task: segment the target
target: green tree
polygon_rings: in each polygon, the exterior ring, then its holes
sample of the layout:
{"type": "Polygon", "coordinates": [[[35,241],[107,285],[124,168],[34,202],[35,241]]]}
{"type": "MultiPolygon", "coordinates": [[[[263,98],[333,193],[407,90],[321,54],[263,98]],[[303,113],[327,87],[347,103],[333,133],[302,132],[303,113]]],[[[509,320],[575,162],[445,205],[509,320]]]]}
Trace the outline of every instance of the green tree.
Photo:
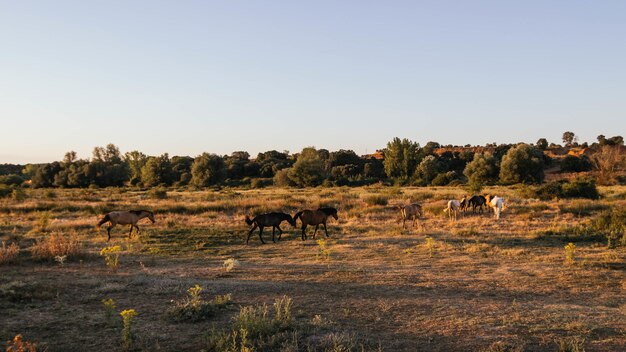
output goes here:
{"type": "Polygon", "coordinates": [[[296,161],[289,171],[289,178],[298,186],[304,187],[317,186],[321,184],[326,179],[325,163],[320,154],[314,147],[303,148],[303,150],[298,156],[296,161]]]}
{"type": "Polygon", "coordinates": [[[223,158],[214,154],[204,153],[195,158],[191,168],[191,184],[198,187],[205,187],[218,184],[224,181],[227,175],[226,165],[223,158]]]}
{"type": "Polygon", "coordinates": [[[500,181],[505,184],[524,183],[541,183],[544,178],[544,156],[542,151],[537,148],[527,144],[521,143],[509,149],[502,159],[500,169],[500,181]]]}
{"type": "Polygon", "coordinates": [[[401,139],[396,137],[391,141],[387,143],[387,147],[384,151],[384,168],[388,177],[394,178],[407,179],[413,175],[419,162],[419,144],[406,139],[401,139]]]}
{"type": "Polygon", "coordinates": [[[157,186],[161,184],[171,185],[173,181],[173,174],[171,161],[167,152],[162,155],[157,157],[148,157],[148,158],[144,166],[142,167],[141,180],[144,186],[151,187],[157,186]]]}
{"type": "Polygon", "coordinates": [[[142,169],[146,163],[148,158],[144,153],[135,150],[130,152],[125,153],[124,160],[128,166],[130,174],[130,183],[134,185],[141,181],[142,173],[142,169]]]}
{"type": "Polygon", "coordinates": [[[497,181],[498,175],[498,170],[495,157],[489,153],[476,153],[472,161],[467,164],[463,172],[467,179],[471,190],[477,192],[485,185],[493,184],[497,181]]]}
{"type": "Polygon", "coordinates": [[[548,142],[546,138],[540,138],[536,143],[536,147],[542,150],[546,150],[548,147],[548,142]]]}
{"type": "Polygon", "coordinates": [[[438,175],[440,171],[440,167],[439,163],[437,159],[434,155],[428,155],[420,162],[416,169],[415,175],[418,177],[420,184],[427,185],[431,183],[434,178],[438,175]]]}
{"type": "Polygon", "coordinates": [[[569,147],[574,146],[578,139],[578,138],[574,133],[570,131],[567,131],[563,133],[562,139],[566,147],[569,147]]]}

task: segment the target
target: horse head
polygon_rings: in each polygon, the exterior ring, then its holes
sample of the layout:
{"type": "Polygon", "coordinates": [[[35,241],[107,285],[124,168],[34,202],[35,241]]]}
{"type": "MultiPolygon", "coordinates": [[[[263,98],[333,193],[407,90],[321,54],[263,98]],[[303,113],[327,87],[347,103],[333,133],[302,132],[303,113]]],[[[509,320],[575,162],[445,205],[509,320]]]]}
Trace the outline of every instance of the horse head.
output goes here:
{"type": "Polygon", "coordinates": [[[154,213],[149,211],[146,211],[148,219],[154,224],[155,222],[154,213]]]}

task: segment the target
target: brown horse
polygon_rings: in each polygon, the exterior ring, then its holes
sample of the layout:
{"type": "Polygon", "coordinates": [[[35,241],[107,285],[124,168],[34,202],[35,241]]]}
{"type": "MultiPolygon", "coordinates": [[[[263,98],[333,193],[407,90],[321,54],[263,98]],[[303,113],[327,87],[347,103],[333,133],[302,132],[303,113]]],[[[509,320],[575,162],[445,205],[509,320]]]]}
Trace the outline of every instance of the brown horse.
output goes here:
{"type": "Polygon", "coordinates": [[[406,228],[405,223],[407,219],[412,219],[413,223],[413,227],[415,227],[416,220],[422,216],[422,206],[417,203],[413,203],[409,204],[396,206],[400,211],[401,215],[401,219],[403,223],[403,228],[406,228]]]}
{"type": "Polygon", "coordinates": [[[132,210],[128,211],[114,211],[107,214],[99,221],[97,227],[99,232],[102,224],[109,222],[110,224],[107,228],[107,232],[108,236],[107,243],[111,237],[110,232],[113,227],[118,224],[125,225],[130,225],[129,238],[131,237],[132,233],[133,227],[137,229],[137,233],[139,234],[139,228],[137,225],[138,221],[144,218],[148,218],[153,223],[155,223],[154,215],[153,212],[145,210],[132,210]]]}
{"type": "Polygon", "coordinates": [[[330,207],[322,207],[316,210],[304,210],[296,213],[294,217],[294,221],[300,218],[302,225],[302,239],[303,241],[307,238],[306,233],[306,227],[309,225],[316,225],[313,237],[314,239],[319,226],[321,223],[324,227],[326,237],[329,237],[326,224],[328,217],[332,216],[336,220],[338,220],[337,209],[330,207]]]}
{"type": "Polygon", "coordinates": [[[483,214],[483,207],[486,206],[486,199],[484,196],[480,195],[475,195],[470,198],[467,205],[472,207],[472,212],[476,214],[476,208],[478,208],[479,212],[483,214]]]}
{"type": "Polygon", "coordinates": [[[272,240],[275,244],[275,229],[279,230],[278,240],[279,238],[279,241],[283,232],[279,225],[284,221],[288,221],[291,225],[295,227],[296,225],[295,221],[290,215],[285,213],[271,212],[272,213],[263,214],[259,215],[252,219],[247,216],[245,217],[245,221],[249,226],[253,225],[249,232],[246,241],[247,245],[253,231],[258,227],[259,229],[259,237],[263,245],[265,243],[262,237],[263,228],[266,227],[272,226],[272,240]]]}

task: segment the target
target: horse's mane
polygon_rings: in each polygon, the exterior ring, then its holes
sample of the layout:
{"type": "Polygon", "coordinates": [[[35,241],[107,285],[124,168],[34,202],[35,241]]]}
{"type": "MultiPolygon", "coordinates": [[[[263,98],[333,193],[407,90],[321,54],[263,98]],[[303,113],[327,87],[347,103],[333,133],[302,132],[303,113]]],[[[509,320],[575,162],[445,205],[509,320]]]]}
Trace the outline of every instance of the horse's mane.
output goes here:
{"type": "Polygon", "coordinates": [[[152,212],[147,210],[130,210],[129,213],[132,213],[139,216],[140,215],[143,213],[147,213],[152,214],[152,212]]]}

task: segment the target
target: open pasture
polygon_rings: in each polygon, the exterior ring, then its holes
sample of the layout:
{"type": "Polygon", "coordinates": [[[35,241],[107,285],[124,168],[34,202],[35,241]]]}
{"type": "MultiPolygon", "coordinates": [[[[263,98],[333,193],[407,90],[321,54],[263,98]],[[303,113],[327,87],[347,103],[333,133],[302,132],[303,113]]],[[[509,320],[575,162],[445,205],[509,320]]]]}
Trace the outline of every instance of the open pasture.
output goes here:
{"type": "Polygon", "coordinates": [[[466,193],[460,188],[393,188],[376,186],[359,188],[178,190],[170,189],[166,194],[132,189],[28,190],[23,198],[0,200],[0,240],[20,245],[18,258],[0,263],[0,347],[17,334],[49,351],[126,350],[171,351],[175,350],[342,351],[481,351],[626,351],[626,248],[622,237],[616,237],[610,249],[605,237],[584,230],[595,218],[608,211],[626,207],[626,188],[602,188],[603,199],[546,201],[521,199],[514,188],[489,188],[484,191],[507,198],[507,206],[498,222],[488,210],[483,215],[462,214],[453,222],[443,210],[450,199],[459,199],[466,193]],[[339,209],[339,220],[328,221],[329,239],[309,226],[307,242],[300,239],[300,230],[284,222],[281,242],[271,243],[271,228],[264,230],[265,246],[254,233],[246,247],[247,227],[243,217],[273,211],[294,212],[330,205],[339,209]],[[106,243],[106,225],[99,235],[95,227],[100,217],[110,210],[146,209],[155,212],[156,223],[140,221],[141,233],[129,239],[127,226],[115,226],[110,243],[106,243]],[[204,301],[230,294],[228,303],[215,303],[200,320],[178,315],[177,305],[191,294],[187,291],[196,284],[203,288],[199,295],[204,301]],[[403,228],[396,205],[420,202],[425,214],[415,227],[403,228]],[[43,255],[44,240],[57,236],[59,243],[73,242],[67,258],[43,255]],[[132,321],[132,339],[124,340],[119,311],[133,308],[138,314],[132,321]],[[101,249],[118,245],[118,265],[106,265],[101,249]],[[115,308],[104,306],[104,299],[113,299],[115,308]],[[286,309],[284,295],[292,300],[286,309]]]}

